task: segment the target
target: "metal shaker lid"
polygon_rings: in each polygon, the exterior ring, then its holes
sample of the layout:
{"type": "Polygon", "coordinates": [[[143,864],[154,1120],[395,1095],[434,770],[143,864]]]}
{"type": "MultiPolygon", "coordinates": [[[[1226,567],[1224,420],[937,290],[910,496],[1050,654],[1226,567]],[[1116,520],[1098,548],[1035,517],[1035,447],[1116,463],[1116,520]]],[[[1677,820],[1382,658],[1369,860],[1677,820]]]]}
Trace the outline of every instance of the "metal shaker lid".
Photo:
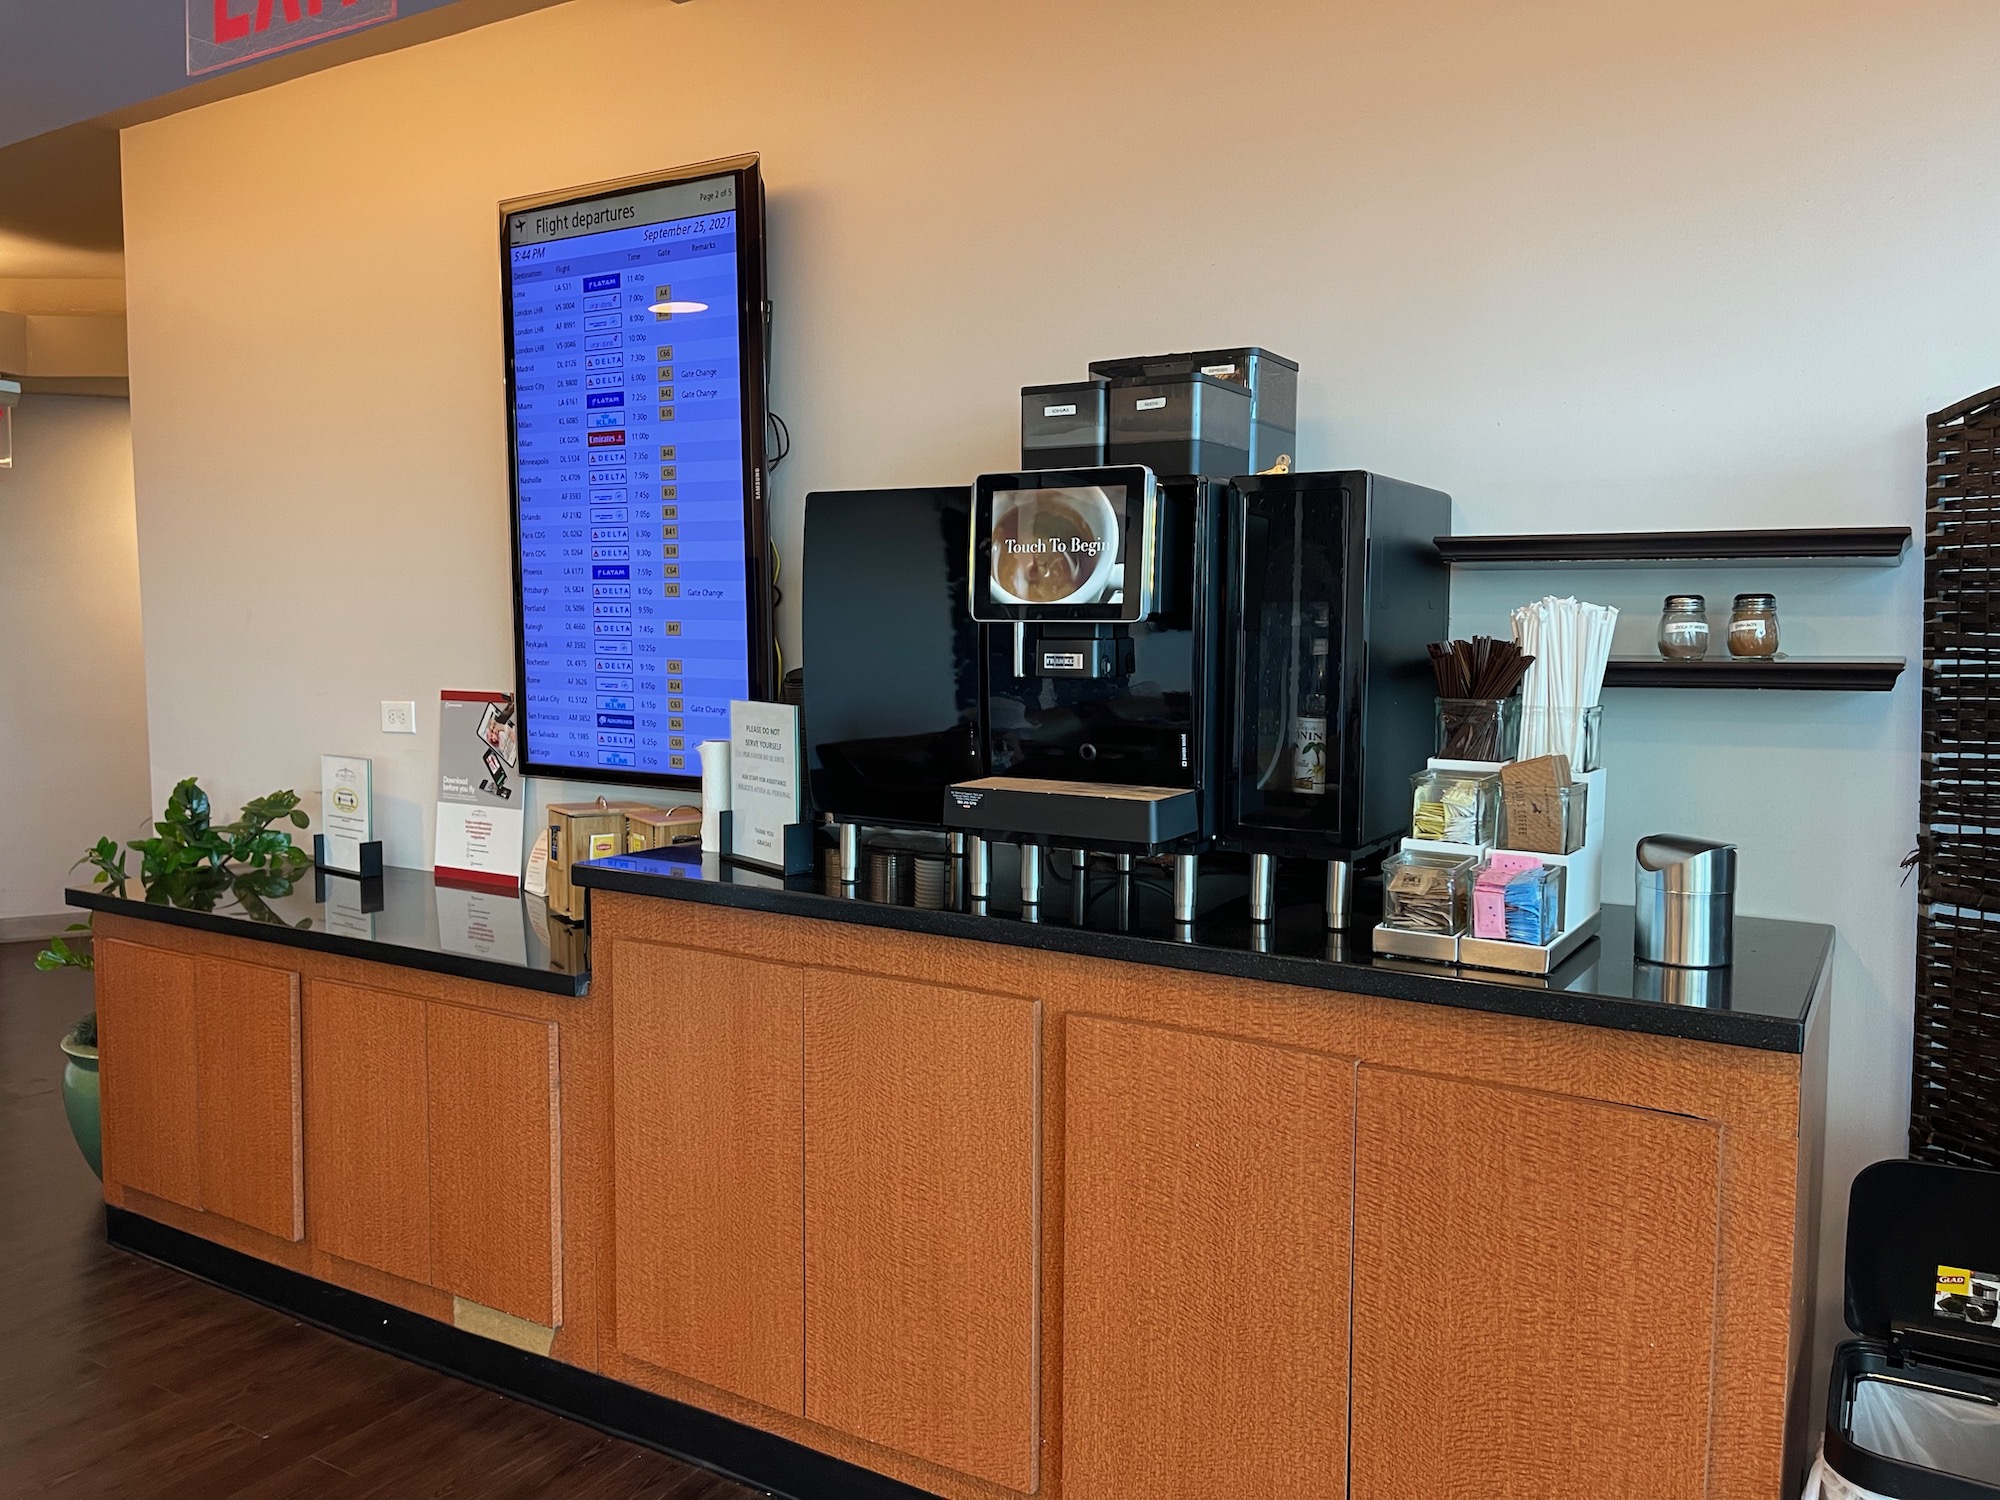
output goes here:
{"type": "Polygon", "coordinates": [[[1725,894],[1734,892],[1737,861],[1737,846],[1684,835],[1658,834],[1640,839],[1636,852],[1639,888],[1663,890],[1671,894],[1725,894]]]}

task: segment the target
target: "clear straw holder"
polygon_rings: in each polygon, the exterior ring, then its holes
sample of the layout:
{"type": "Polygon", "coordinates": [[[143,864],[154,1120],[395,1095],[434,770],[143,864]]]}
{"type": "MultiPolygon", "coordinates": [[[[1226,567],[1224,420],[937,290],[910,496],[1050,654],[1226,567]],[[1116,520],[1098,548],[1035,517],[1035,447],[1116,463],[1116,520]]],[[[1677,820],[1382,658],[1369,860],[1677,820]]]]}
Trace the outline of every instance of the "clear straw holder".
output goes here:
{"type": "Polygon", "coordinates": [[[1477,762],[1502,763],[1517,759],[1521,702],[1516,696],[1503,699],[1438,699],[1436,714],[1435,756],[1442,759],[1477,762]]]}
{"type": "Polygon", "coordinates": [[[1523,707],[1520,712],[1517,759],[1527,760],[1561,753],[1569,758],[1572,775],[1602,769],[1601,704],[1582,707],[1523,707]]]}

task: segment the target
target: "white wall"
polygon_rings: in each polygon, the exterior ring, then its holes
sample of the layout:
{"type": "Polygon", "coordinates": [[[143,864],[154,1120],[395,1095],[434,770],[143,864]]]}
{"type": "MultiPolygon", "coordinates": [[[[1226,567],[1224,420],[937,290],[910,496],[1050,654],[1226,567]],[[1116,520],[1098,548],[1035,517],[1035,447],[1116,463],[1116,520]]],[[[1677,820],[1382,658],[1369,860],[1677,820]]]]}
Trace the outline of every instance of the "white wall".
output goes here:
{"type": "MultiPolygon", "coordinates": [[[[392,861],[425,862],[438,688],[506,684],[512,664],[495,202],[511,196],[757,149],[771,182],[777,401],[796,443],[775,484],[775,531],[795,579],[801,496],[812,487],[955,481],[1012,459],[1019,385],[1079,374],[1090,357],[1258,341],[1303,362],[1301,457],[1310,466],[1364,466],[1452,491],[1462,531],[1919,522],[1924,413],[2000,380],[2000,97],[1990,85],[2000,14],[1982,0],[1513,0],[1268,0],[956,5],[937,0],[582,1],[132,129],[124,137],[130,320],[154,786],[205,770],[222,800],[313,779],[320,750],[374,753],[392,861]],[[425,733],[392,741],[376,733],[378,699],[417,697],[425,733]],[[219,569],[209,598],[165,587],[198,565],[219,569]]],[[[1913,900],[1896,867],[1914,841],[1918,683],[1914,669],[1892,696],[1618,692],[1608,720],[1614,839],[1663,828],[1731,836],[1743,844],[1744,911],[1833,922],[1841,932],[1835,990],[1830,1224],[1858,1165],[1902,1150],[1909,1056],[1913,900]]],[[[1506,606],[1554,587],[1628,607],[1643,638],[1668,588],[1776,587],[1793,648],[1916,654],[1921,579],[1918,564],[1875,575],[1486,575],[1461,589],[1460,627],[1500,629],[1506,606]]]]}
{"type": "Polygon", "coordinates": [[[31,920],[64,912],[63,895],[75,859],[99,835],[143,836],[148,812],[146,693],[142,656],[129,416],[124,400],[29,395],[15,412],[15,466],[0,470],[0,780],[7,810],[6,854],[0,858],[0,923],[16,934],[38,926],[31,920]]]}

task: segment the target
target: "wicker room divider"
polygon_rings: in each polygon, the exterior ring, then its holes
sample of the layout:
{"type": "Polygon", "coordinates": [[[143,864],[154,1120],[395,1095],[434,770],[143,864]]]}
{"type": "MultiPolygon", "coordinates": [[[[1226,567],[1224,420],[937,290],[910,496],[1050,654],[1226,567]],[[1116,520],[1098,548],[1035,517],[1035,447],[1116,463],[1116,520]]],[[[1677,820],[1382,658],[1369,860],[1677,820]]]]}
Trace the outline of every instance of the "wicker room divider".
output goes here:
{"type": "Polygon", "coordinates": [[[2000,569],[2000,387],[1933,414],[1929,420],[1928,496],[1925,532],[1925,597],[1918,959],[1910,1147],[1913,1157],[2000,1169],[2000,787],[1994,776],[2000,769],[2000,702],[2000,625],[1994,610],[1995,571],[2000,569]]]}

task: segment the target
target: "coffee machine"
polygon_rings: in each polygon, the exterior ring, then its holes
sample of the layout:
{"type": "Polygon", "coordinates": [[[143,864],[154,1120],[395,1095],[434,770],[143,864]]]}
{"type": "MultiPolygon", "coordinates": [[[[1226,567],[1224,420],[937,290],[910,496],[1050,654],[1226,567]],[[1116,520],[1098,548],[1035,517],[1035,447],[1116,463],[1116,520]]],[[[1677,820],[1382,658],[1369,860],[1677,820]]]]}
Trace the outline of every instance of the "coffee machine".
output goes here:
{"type": "Polygon", "coordinates": [[[1242,473],[1253,457],[1293,452],[1297,366],[1258,348],[1094,364],[1089,379],[1022,390],[1022,467],[960,488],[812,493],[806,507],[804,721],[814,805],[840,832],[842,885],[856,882],[860,826],[948,829],[972,910],[986,909],[996,844],[1019,847],[1022,912],[1038,911],[1046,859],[1061,858],[1079,875],[1095,851],[1129,874],[1135,859],[1166,858],[1173,870],[1173,917],[1191,934],[1199,857],[1214,851],[1232,871],[1248,864],[1252,924],[1272,922],[1280,860],[1324,862],[1329,925],[1348,923],[1356,867],[1385,850],[1407,822],[1409,777],[1426,763],[1435,713],[1426,644],[1448,635],[1449,576],[1431,540],[1451,530],[1449,496],[1360,471],[1250,474],[1228,481],[1166,472],[1242,473]]]}
{"type": "Polygon", "coordinates": [[[1175,904],[1192,912],[1192,860],[1214,832],[1220,795],[1221,651],[1219,596],[1227,486],[1196,478],[1161,480],[1143,465],[983,475],[973,489],[966,606],[984,638],[983,775],[951,786],[943,811],[946,825],[973,835],[971,891],[981,895],[984,842],[995,838],[1022,845],[1022,904],[1038,903],[1042,858],[1052,849],[1078,863],[1086,850],[1130,857],[1171,854],[1186,861],[1175,904]]]}

